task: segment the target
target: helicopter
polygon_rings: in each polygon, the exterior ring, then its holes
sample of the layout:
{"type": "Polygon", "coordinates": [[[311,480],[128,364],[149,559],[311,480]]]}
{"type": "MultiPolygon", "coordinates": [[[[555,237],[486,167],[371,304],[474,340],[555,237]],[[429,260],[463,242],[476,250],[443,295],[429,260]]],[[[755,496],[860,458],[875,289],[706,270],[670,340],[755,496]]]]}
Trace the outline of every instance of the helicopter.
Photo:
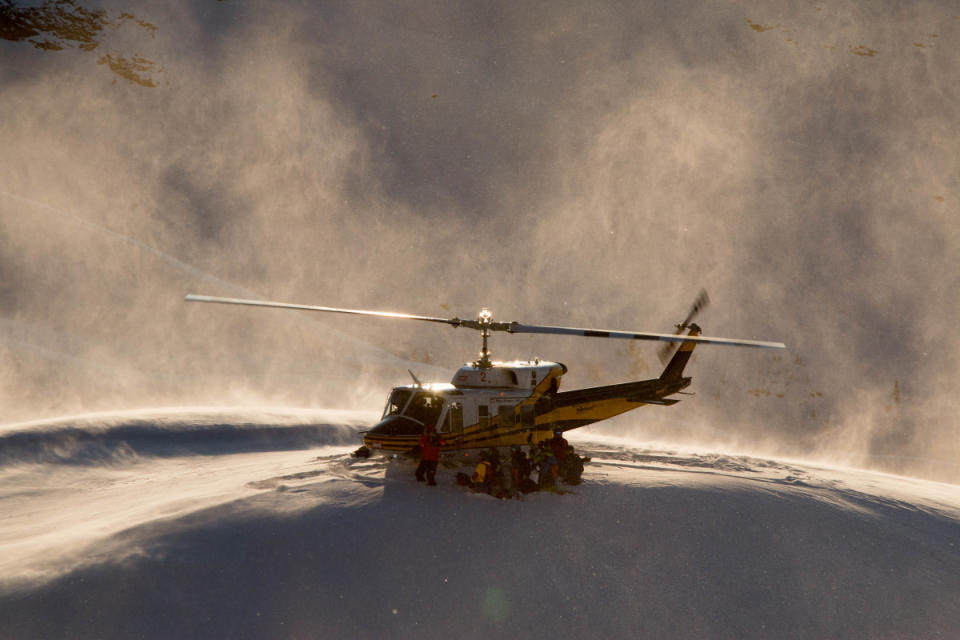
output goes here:
{"type": "Polygon", "coordinates": [[[702,344],[786,350],[785,343],[703,336],[693,317],[709,303],[705,290],[699,294],[687,316],[672,334],[604,330],[494,321],[490,310],[482,308],[475,320],[423,316],[401,313],[337,308],[257,300],[188,294],[185,301],[291,309],[436,323],[481,331],[482,346],[478,359],[459,368],[450,382],[423,383],[409,370],[413,383],[392,388],[380,420],[363,434],[363,444],[354,455],[367,458],[372,451],[395,455],[414,453],[427,426],[436,429],[443,441],[441,452],[446,454],[537,443],[561,433],[600,421],[646,405],[671,406],[680,400],[669,397],[682,392],[693,380],[682,373],[696,347],[702,344]],[[569,369],[562,363],[540,360],[492,361],[488,342],[493,332],[565,335],[596,338],[654,341],[662,342],[659,357],[666,365],[658,378],[560,392],[560,379],[569,369]]]}

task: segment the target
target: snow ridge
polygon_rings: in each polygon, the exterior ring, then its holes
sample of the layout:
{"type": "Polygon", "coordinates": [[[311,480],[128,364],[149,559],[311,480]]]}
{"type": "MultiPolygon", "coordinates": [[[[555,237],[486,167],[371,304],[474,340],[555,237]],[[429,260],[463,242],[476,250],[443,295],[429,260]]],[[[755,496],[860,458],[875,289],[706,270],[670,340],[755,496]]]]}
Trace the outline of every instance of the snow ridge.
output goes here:
{"type": "Polygon", "coordinates": [[[28,428],[13,428],[0,433],[0,466],[23,464],[107,465],[127,463],[141,458],[212,455],[310,449],[318,447],[350,445],[359,441],[358,428],[363,426],[363,414],[328,412],[272,413],[231,417],[223,412],[153,413],[142,414],[96,415],[31,424],[28,428]]]}

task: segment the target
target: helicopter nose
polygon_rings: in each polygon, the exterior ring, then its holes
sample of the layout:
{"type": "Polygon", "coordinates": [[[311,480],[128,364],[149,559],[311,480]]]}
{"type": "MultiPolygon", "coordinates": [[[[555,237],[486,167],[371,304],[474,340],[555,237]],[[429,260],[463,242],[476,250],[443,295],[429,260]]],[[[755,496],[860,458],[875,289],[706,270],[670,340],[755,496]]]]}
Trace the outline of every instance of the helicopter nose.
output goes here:
{"type": "Polygon", "coordinates": [[[404,416],[392,415],[385,418],[372,427],[364,437],[365,442],[369,436],[419,436],[423,430],[423,425],[419,422],[404,416]]]}

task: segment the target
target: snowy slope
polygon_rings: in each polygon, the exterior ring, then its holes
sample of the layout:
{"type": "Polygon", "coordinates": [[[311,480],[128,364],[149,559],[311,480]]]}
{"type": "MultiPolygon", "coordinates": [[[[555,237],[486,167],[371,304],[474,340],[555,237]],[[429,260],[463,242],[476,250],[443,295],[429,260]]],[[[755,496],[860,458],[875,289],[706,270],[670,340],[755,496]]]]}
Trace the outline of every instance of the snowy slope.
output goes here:
{"type": "Polygon", "coordinates": [[[960,636],[960,487],[858,470],[673,449],[573,432],[570,440],[591,458],[582,484],[566,495],[530,494],[523,500],[502,501],[464,491],[454,484],[455,466],[441,468],[437,488],[416,484],[411,462],[351,458],[363,414],[276,411],[266,414],[181,412],[104,416],[8,428],[0,434],[0,588],[0,638],[308,638],[377,637],[909,638],[960,636]]]}

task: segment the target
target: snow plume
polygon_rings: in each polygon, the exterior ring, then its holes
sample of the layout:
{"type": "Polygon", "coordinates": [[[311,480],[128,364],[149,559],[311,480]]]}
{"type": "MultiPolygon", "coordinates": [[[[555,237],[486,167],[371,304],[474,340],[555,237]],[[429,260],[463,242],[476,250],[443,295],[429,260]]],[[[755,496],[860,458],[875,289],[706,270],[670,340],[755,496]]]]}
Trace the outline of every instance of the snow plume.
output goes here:
{"type": "MultiPolygon", "coordinates": [[[[952,3],[845,2],[823,7],[729,2],[684,6],[644,2],[514,4],[302,5],[295,3],[177,3],[140,10],[116,0],[91,9],[77,2],[45,2],[31,13],[5,4],[0,97],[0,299],[2,310],[0,401],[6,421],[65,412],[169,404],[263,404],[373,408],[409,368],[438,379],[477,350],[476,336],[440,328],[183,304],[182,294],[249,295],[308,303],[466,317],[488,305],[501,320],[658,331],[680,320],[702,285],[714,303],[699,319],[707,334],[786,341],[786,354],[699,348],[689,369],[697,396],[673,408],[630,415],[607,428],[636,435],[716,442],[794,455],[827,453],[957,482],[960,470],[944,461],[956,441],[957,338],[949,323],[960,300],[957,123],[960,20],[952,3]]],[[[658,374],[653,346],[566,339],[496,336],[494,357],[541,356],[569,364],[568,388],[658,374]]]]}
{"type": "Polygon", "coordinates": [[[326,446],[348,446],[360,441],[356,424],[368,424],[375,416],[362,412],[293,410],[247,411],[242,414],[213,409],[176,411],[141,410],[63,417],[55,421],[38,421],[8,425],[0,437],[0,468],[24,464],[108,466],[112,463],[123,464],[155,457],[175,457],[314,449],[326,446]]]}

